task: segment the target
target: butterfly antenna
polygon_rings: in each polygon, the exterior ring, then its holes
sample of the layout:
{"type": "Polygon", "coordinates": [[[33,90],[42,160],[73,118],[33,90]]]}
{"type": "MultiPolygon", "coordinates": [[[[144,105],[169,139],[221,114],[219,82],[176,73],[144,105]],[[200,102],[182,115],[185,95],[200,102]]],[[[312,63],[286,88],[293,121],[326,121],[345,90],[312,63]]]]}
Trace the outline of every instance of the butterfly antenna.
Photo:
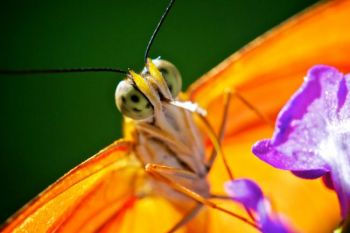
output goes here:
{"type": "Polygon", "coordinates": [[[144,59],[145,63],[147,63],[147,59],[149,54],[149,52],[154,41],[162,25],[165,20],[166,17],[170,11],[175,1],[176,0],[170,0],[167,6],[158,23],[149,41],[145,52],[144,59]]]}
{"type": "Polygon", "coordinates": [[[67,73],[88,72],[110,72],[124,74],[128,74],[128,72],[117,68],[110,68],[106,67],[108,68],[65,68],[59,69],[61,68],[55,69],[36,69],[20,70],[0,69],[0,74],[5,75],[21,75],[40,74],[48,74],[67,73]]]}

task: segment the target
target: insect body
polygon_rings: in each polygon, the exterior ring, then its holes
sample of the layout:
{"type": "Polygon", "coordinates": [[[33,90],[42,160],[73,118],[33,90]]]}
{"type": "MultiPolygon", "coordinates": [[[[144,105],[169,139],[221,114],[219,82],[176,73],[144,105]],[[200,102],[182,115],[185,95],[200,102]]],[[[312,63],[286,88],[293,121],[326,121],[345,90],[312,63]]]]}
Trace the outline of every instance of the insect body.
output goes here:
{"type": "MultiPolygon", "coordinates": [[[[193,119],[192,113],[171,103],[176,100],[181,88],[181,80],[180,73],[173,64],[163,60],[148,60],[148,67],[140,75],[132,72],[129,78],[121,82],[118,86],[116,92],[116,102],[118,107],[125,115],[129,117],[126,121],[128,126],[134,142],[134,153],[143,166],[169,176],[172,180],[205,197],[209,197],[209,186],[206,180],[207,169],[205,165],[205,153],[201,135],[193,119]],[[164,168],[170,171],[163,171],[164,168]]],[[[189,207],[189,202],[193,205],[193,200],[180,194],[167,184],[163,184],[158,181],[153,181],[151,184],[155,192],[162,194],[165,198],[168,198],[178,206],[189,207]]]]}

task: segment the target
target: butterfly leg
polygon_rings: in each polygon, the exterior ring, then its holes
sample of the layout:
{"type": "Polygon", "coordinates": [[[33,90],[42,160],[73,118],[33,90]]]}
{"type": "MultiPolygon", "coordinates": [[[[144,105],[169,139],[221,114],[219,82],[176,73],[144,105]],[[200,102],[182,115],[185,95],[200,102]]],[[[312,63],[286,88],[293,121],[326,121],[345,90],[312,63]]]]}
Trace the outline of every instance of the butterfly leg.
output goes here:
{"type": "Polygon", "coordinates": [[[235,89],[233,91],[232,89],[232,94],[247,107],[251,110],[262,120],[267,124],[273,128],[274,126],[273,122],[264,114],[251,103],[239,92],[235,89]]]}
{"type": "MultiPolygon", "coordinates": [[[[232,198],[226,195],[214,194],[210,194],[210,198],[214,199],[225,200],[232,200],[232,198]]],[[[247,213],[251,219],[252,220],[255,222],[256,220],[251,210],[246,207],[244,207],[247,213]]]]}
{"type": "MultiPolygon", "coordinates": [[[[255,224],[246,218],[219,206],[205,197],[176,182],[166,176],[170,174],[177,176],[183,177],[183,175],[188,175],[192,172],[188,172],[187,170],[175,168],[157,164],[146,164],[145,169],[149,174],[159,181],[167,184],[179,192],[200,203],[211,208],[216,209],[223,212],[228,214],[250,225],[255,228],[260,229],[255,224]]],[[[192,175],[196,176],[193,172],[192,175]]]]}
{"type": "MultiPolygon", "coordinates": [[[[224,109],[220,124],[220,126],[218,136],[218,140],[220,145],[223,139],[227,121],[228,112],[232,95],[231,89],[227,91],[225,91],[224,100],[224,109]]],[[[214,149],[210,156],[209,156],[207,164],[208,171],[209,171],[213,164],[218,154],[216,150],[214,149]]]]}
{"type": "Polygon", "coordinates": [[[196,216],[203,206],[203,205],[199,203],[192,209],[178,222],[168,231],[166,232],[168,233],[172,233],[184,226],[191,220],[196,216]]]}
{"type": "MultiPolygon", "coordinates": [[[[226,89],[224,95],[224,107],[219,129],[218,136],[216,137],[219,144],[221,144],[221,143],[223,139],[226,126],[228,113],[232,97],[233,96],[234,96],[250,109],[260,118],[270,126],[273,128],[273,124],[267,116],[266,116],[261,112],[235,89],[226,89]]],[[[208,172],[209,172],[217,156],[219,151],[215,148],[208,158],[206,165],[208,172]]],[[[224,164],[226,168],[231,179],[233,179],[233,175],[230,169],[229,168],[227,161],[223,154],[222,155],[224,164]]]]}

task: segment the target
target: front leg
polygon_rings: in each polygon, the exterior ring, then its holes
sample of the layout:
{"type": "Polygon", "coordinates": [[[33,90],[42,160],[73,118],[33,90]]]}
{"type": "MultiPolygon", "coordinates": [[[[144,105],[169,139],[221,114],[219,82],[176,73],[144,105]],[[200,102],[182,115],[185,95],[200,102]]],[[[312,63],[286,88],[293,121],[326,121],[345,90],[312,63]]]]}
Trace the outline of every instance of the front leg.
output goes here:
{"type": "Polygon", "coordinates": [[[199,194],[177,182],[173,178],[169,178],[169,176],[178,176],[193,179],[194,177],[198,178],[196,174],[186,170],[167,166],[156,164],[148,163],[145,167],[146,172],[148,173],[157,180],[164,183],[168,185],[179,192],[185,195],[201,204],[220,211],[230,215],[254,227],[255,228],[260,229],[257,225],[246,218],[219,206],[205,197],[199,194]]]}

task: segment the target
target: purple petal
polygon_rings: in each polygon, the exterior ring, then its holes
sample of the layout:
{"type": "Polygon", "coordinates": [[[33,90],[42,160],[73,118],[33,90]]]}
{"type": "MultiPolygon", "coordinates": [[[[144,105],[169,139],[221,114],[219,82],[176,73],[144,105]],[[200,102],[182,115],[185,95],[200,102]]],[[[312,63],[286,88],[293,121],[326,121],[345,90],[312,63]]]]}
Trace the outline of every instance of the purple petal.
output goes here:
{"type": "Polygon", "coordinates": [[[255,212],[259,201],[263,198],[263,194],[262,191],[258,185],[252,181],[247,179],[236,179],[225,184],[225,189],[228,194],[232,199],[241,203],[248,208],[253,209],[255,212]]]}
{"type": "Polygon", "coordinates": [[[232,199],[239,202],[256,213],[258,218],[257,220],[263,233],[286,233],[291,232],[285,225],[281,223],[279,219],[275,216],[273,214],[269,206],[270,205],[267,199],[265,199],[262,191],[258,185],[254,182],[248,179],[237,179],[232,181],[225,183],[225,189],[226,191],[232,199]]]}
{"type": "Polygon", "coordinates": [[[303,85],[292,97],[282,110],[278,116],[275,131],[271,140],[263,140],[256,143],[253,147],[253,153],[263,160],[275,167],[292,171],[301,177],[314,178],[326,172],[331,172],[332,181],[342,207],[342,215],[345,216],[350,209],[350,95],[348,90],[350,89],[350,75],[345,76],[332,67],[324,66],[315,66],[309,72],[303,85]]]}
{"type": "Polygon", "coordinates": [[[345,178],[343,172],[339,170],[332,170],[331,175],[332,175],[332,179],[335,191],[336,191],[341,207],[341,214],[344,219],[348,216],[350,209],[350,187],[349,183],[350,181],[345,178]]]}
{"type": "Polygon", "coordinates": [[[292,171],[293,174],[299,177],[306,179],[313,179],[318,178],[326,174],[327,174],[327,172],[323,170],[308,170],[306,171],[292,171]]]}
{"type": "MultiPolygon", "coordinates": [[[[273,166],[277,168],[288,170],[296,171],[311,170],[321,170],[327,173],[328,169],[328,165],[323,159],[319,159],[312,151],[303,151],[302,148],[295,148],[298,150],[290,151],[287,153],[283,153],[283,151],[277,150],[275,146],[271,142],[271,140],[262,140],[253,145],[252,152],[261,159],[273,166]]],[[[294,148],[291,144],[291,150],[294,148]]]]}
{"type": "Polygon", "coordinates": [[[261,227],[261,231],[264,233],[287,233],[292,232],[276,217],[271,215],[270,210],[269,212],[270,207],[267,207],[268,203],[265,202],[267,201],[263,199],[258,203],[257,208],[257,210],[261,227]]]}
{"type": "Polygon", "coordinates": [[[317,77],[326,67],[315,67],[310,71],[306,81],[302,87],[297,91],[291,99],[289,103],[284,107],[279,115],[277,123],[275,136],[273,140],[275,146],[283,143],[289,139],[289,135],[293,130],[293,121],[298,119],[302,119],[304,115],[307,111],[308,106],[313,102],[320,97],[321,93],[321,87],[319,81],[317,77]]]}
{"type": "Polygon", "coordinates": [[[339,89],[337,94],[338,102],[338,110],[337,108],[338,112],[343,106],[346,100],[346,98],[348,94],[348,88],[346,84],[346,80],[345,78],[340,82],[339,89]]]}
{"type": "Polygon", "coordinates": [[[330,173],[332,184],[337,194],[341,207],[341,212],[343,219],[347,216],[350,210],[350,95],[347,90],[350,88],[350,75],[346,75],[340,84],[338,92],[338,103],[337,114],[334,119],[330,119],[329,128],[329,134],[328,138],[324,139],[321,144],[321,148],[325,150],[319,154],[326,159],[331,168],[330,173]]]}
{"type": "Polygon", "coordinates": [[[339,96],[341,107],[341,108],[339,111],[339,116],[340,120],[349,119],[350,119],[350,95],[348,91],[350,88],[350,74],[349,74],[345,76],[344,81],[340,84],[343,84],[340,86],[341,92],[340,89],[338,94],[339,96]],[[345,87],[342,86],[345,85],[345,87]]]}
{"type": "Polygon", "coordinates": [[[334,190],[334,187],[331,175],[329,172],[325,174],[322,178],[323,181],[327,188],[334,190]]]}
{"type": "Polygon", "coordinates": [[[325,126],[329,117],[333,116],[337,108],[337,99],[338,87],[343,77],[336,69],[325,66],[314,66],[309,72],[303,85],[293,96],[281,111],[277,119],[277,123],[274,134],[271,140],[257,142],[253,148],[253,153],[263,160],[278,168],[298,171],[301,170],[320,170],[329,171],[329,166],[323,157],[319,156],[318,151],[319,142],[329,134],[325,126]]]}

